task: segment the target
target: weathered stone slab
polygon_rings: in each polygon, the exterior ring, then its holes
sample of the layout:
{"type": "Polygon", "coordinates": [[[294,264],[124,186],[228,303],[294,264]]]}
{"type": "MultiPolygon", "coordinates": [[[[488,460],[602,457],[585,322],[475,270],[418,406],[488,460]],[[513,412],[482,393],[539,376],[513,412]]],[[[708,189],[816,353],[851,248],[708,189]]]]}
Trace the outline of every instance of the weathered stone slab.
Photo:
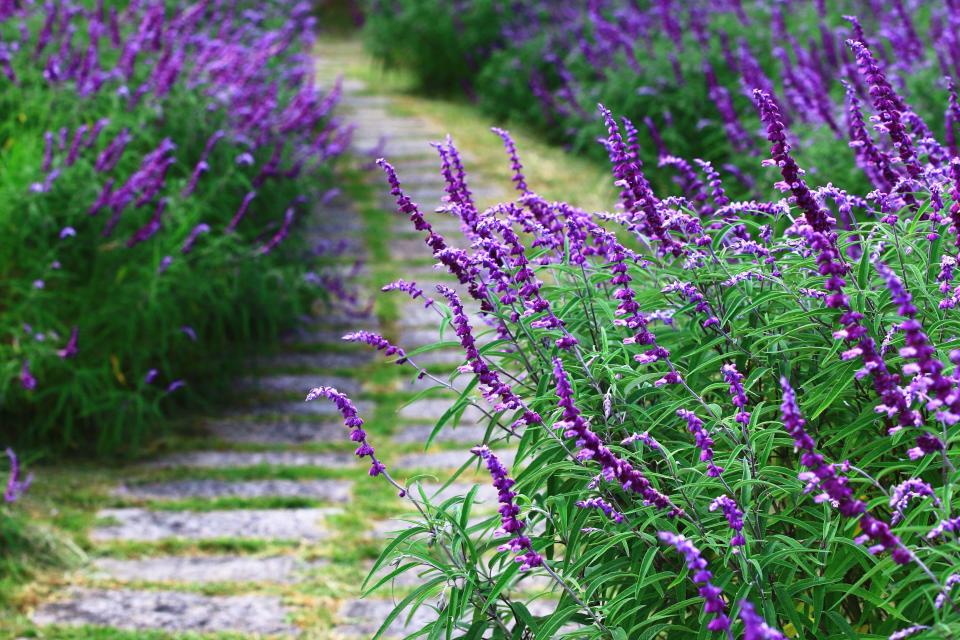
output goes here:
{"type": "MultiPolygon", "coordinates": [[[[467,451],[440,451],[442,452],[412,454],[403,456],[395,461],[393,468],[399,470],[428,469],[456,469],[472,458],[476,462],[477,458],[467,451]]],[[[515,458],[515,452],[511,450],[497,450],[496,454],[503,464],[511,466],[515,458]]]]}
{"type": "Polygon", "coordinates": [[[339,327],[307,326],[296,329],[284,338],[284,342],[288,344],[321,345],[341,345],[345,344],[343,336],[362,327],[358,324],[339,327]]]}
{"type": "MultiPolygon", "coordinates": [[[[459,343],[459,339],[451,325],[445,327],[442,337],[438,325],[435,327],[402,329],[397,339],[398,344],[409,350],[442,342],[459,343]]],[[[496,335],[482,324],[478,326],[476,319],[471,319],[471,325],[475,342],[478,347],[488,344],[496,339],[496,335]]]]}
{"type": "Polygon", "coordinates": [[[209,422],[204,425],[209,432],[226,441],[236,443],[263,444],[298,444],[310,442],[320,442],[335,443],[344,442],[349,432],[342,423],[337,421],[323,422],[292,420],[245,420],[235,419],[209,422]]]}
{"type": "Polygon", "coordinates": [[[257,358],[254,362],[254,366],[260,369],[281,371],[302,370],[309,370],[328,371],[338,369],[352,369],[369,364],[373,358],[372,353],[367,351],[341,352],[324,351],[313,353],[285,353],[257,358]]]}
{"type": "Polygon", "coordinates": [[[310,374],[286,375],[276,375],[254,378],[246,378],[240,382],[242,388],[257,393],[271,393],[305,397],[311,388],[322,386],[331,386],[348,395],[353,396],[359,393],[361,385],[356,379],[342,376],[337,376],[310,374]]]}
{"type": "MultiPolygon", "coordinates": [[[[400,409],[397,415],[401,418],[412,421],[438,421],[450,408],[454,404],[455,399],[449,398],[435,398],[421,399],[400,409]]],[[[486,417],[476,406],[467,405],[463,410],[459,420],[460,424],[467,424],[476,423],[486,417]]]]}
{"type": "Polygon", "coordinates": [[[307,563],[291,556],[277,556],[260,558],[247,556],[216,556],[200,557],[164,556],[130,560],[107,558],[97,559],[93,565],[94,576],[123,581],[150,582],[205,583],[247,582],[288,584],[299,581],[305,572],[322,565],[318,562],[307,563]]]}
{"type": "Polygon", "coordinates": [[[391,104],[391,100],[387,96],[379,95],[353,95],[347,94],[342,97],[338,106],[348,107],[365,106],[385,106],[391,104]]]}
{"type": "Polygon", "coordinates": [[[427,367],[449,367],[458,365],[464,361],[465,357],[462,351],[450,349],[440,349],[425,352],[411,356],[411,360],[420,366],[427,367]]]}
{"type": "Polygon", "coordinates": [[[353,149],[365,152],[376,148],[378,156],[387,158],[394,157],[404,157],[435,154],[427,139],[422,138],[408,138],[388,137],[381,146],[378,140],[358,139],[351,144],[353,149]]]}
{"type": "MultiPolygon", "coordinates": [[[[373,636],[396,605],[391,601],[366,599],[350,601],[343,605],[338,614],[346,624],[335,627],[334,632],[342,636],[361,638],[369,638],[373,636]]],[[[421,629],[431,622],[436,620],[439,614],[426,603],[420,607],[408,622],[407,618],[409,614],[405,613],[395,618],[385,632],[384,637],[403,637],[421,629]]]]}
{"type": "Polygon", "coordinates": [[[145,499],[172,500],[197,497],[204,498],[222,498],[227,497],[248,498],[271,497],[297,497],[336,502],[344,502],[349,499],[352,483],[348,481],[327,479],[298,481],[277,479],[233,482],[208,479],[200,480],[183,480],[135,485],[123,485],[113,492],[115,496],[145,499]]]}
{"type": "MultiPolygon", "coordinates": [[[[486,430],[486,426],[466,424],[455,427],[444,426],[434,438],[434,442],[443,443],[480,444],[483,440],[486,430]]],[[[402,425],[396,427],[396,433],[391,437],[394,442],[405,444],[419,443],[425,444],[433,430],[435,425],[422,424],[420,425],[402,425]]]]}
{"type": "MultiPolygon", "coordinates": [[[[335,405],[324,397],[310,402],[298,401],[257,405],[240,410],[235,413],[247,413],[253,415],[290,415],[335,418],[340,415],[335,405]]],[[[374,406],[372,402],[351,400],[362,417],[367,417],[372,413],[374,406]]]]}
{"type": "MultiPolygon", "coordinates": [[[[411,304],[406,304],[400,309],[398,322],[399,326],[407,329],[412,328],[432,327],[436,332],[444,317],[444,312],[434,305],[426,308],[419,300],[411,304]]],[[[435,292],[425,289],[424,294],[429,297],[439,297],[435,292]]]]}
{"type": "Polygon", "coordinates": [[[318,540],[328,536],[320,521],[326,516],[338,512],[338,509],[283,509],[227,510],[203,512],[185,511],[155,511],[134,508],[122,509],[106,509],[98,512],[98,517],[115,521],[115,523],[95,528],[91,533],[91,540],[155,541],[172,538],[199,540],[226,538],[291,540],[318,540]]]}
{"type": "Polygon", "coordinates": [[[69,591],[66,600],[46,603],[39,608],[33,618],[36,625],[51,625],[56,624],[74,626],[90,625],[140,631],[155,630],[178,632],[237,632],[272,635],[296,635],[299,631],[287,621],[288,615],[279,598],[275,596],[245,595],[239,596],[204,596],[198,594],[164,591],[107,590],[76,589],[69,591]]]}
{"type": "Polygon", "coordinates": [[[171,455],[158,460],[152,465],[163,467],[226,468],[240,468],[260,466],[293,467],[318,467],[345,468],[355,466],[357,458],[350,453],[334,453],[330,452],[316,453],[308,453],[293,451],[240,452],[235,451],[195,451],[171,455]]]}
{"type": "Polygon", "coordinates": [[[425,243],[424,238],[417,236],[408,236],[406,237],[394,237],[390,239],[389,245],[391,256],[395,259],[405,260],[408,259],[427,259],[431,258],[432,253],[430,248],[425,243]]]}

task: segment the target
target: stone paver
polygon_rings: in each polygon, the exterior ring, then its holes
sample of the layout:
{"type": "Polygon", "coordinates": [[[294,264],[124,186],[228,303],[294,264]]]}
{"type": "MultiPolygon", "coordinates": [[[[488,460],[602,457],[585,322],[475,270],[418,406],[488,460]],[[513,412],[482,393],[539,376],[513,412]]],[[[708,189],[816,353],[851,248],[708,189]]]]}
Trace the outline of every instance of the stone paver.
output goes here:
{"type": "MultiPolygon", "coordinates": [[[[445,316],[445,312],[433,306],[429,307],[425,307],[421,304],[407,304],[400,309],[399,314],[398,325],[403,328],[415,328],[432,327],[438,329],[445,316]]],[[[433,291],[425,293],[429,296],[434,297],[433,291]]]]}
{"type": "Polygon", "coordinates": [[[254,359],[254,367],[261,369],[282,371],[297,370],[307,370],[328,371],[336,369],[350,369],[367,365],[373,360],[372,354],[366,351],[347,352],[287,353],[254,359]]]}
{"type": "Polygon", "coordinates": [[[228,419],[205,423],[205,429],[223,440],[236,443],[265,444],[297,444],[313,442],[343,443],[348,433],[342,422],[324,421],[285,420],[281,419],[273,420],[253,420],[228,419]]]}
{"type": "Polygon", "coordinates": [[[165,591],[105,590],[77,589],[71,591],[65,600],[47,603],[40,607],[34,616],[34,622],[39,625],[57,624],[75,626],[92,625],[131,630],[161,630],[175,632],[225,632],[230,631],[254,634],[285,635],[297,635],[297,629],[287,621],[288,613],[277,596],[253,595],[231,596],[205,596],[197,594],[165,591]]]}
{"type": "Polygon", "coordinates": [[[225,538],[293,540],[317,540],[327,537],[328,533],[321,523],[326,516],[337,513],[338,509],[262,509],[228,510],[202,512],[186,511],[153,511],[135,508],[121,509],[104,509],[97,514],[100,519],[109,519],[111,523],[94,529],[90,536],[92,540],[156,541],[171,538],[202,540],[225,538]]]}
{"type": "Polygon", "coordinates": [[[321,565],[317,562],[304,562],[292,556],[255,557],[241,556],[203,556],[199,557],[183,556],[160,556],[133,560],[102,558],[95,561],[92,568],[94,577],[103,577],[126,582],[167,582],[204,584],[209,583],[250,582],[279,583],[287,584],[300,581],[305,573],[321,565]]]}
{"type": "Polygon", "coordinates": [[[113,492],[115,496],[148,499],[171,500],[190,498],[220,498],[229,497],[248,498],[271,497],[293,497],[308,498],[332,502],[344,502],[349,499],[352,482],[337,480],[308,480],[298,481],[277,479],[233,482],[207,479],[200,480],[184,480],[136,485],[124,485],[113,492]]]}
{"type": "MultiPolygon", "coordinates": [[[[437,421],[451,408],[451,398],[435,398],[433,399],[421,399],[400,409],[397,415],[403,419],[413,421],[437,421]]],[[[459,420],[459,424],[467,424],[479,422],[485,418],[483,412],[475,406],[467,404],[464,408],[459,420]]]]}
{"type": "Polygon", "coordinates": [[[264,377],[243,379],[240,383],[242,389],[258,393],[267,393],[280,394],[304,397],[311,388],[322,386],[332,386],[352,397],[360,392],[361,385],[358,380],[342,376],[334,376],[318,374],[300,374],[296,375],[275,375],[264,377]]]}
{"type": "Polygon", "coordinates": [[[153,462],[154,466],[163,467],[226,468],[240,468],[262,466],[293,467],[318,467],[349,468],[356,464],[356,458],[350,453],[305,453],[293,451],[242,452],[234,451],[194,451],[171,455],[153,462]]]}
{"type": "MultiPolygon", "coordinates": [[[[366,599],[350,601],[344,604],[337,615],[346,623],[335,628],[335,632],[343,636],[354,638],[369,638],[373,636],[396,605],[392,601],[384,600],[366,599]]],[[[437,613],[425,603],[413,616],[408,623],[407,618],[409,613],[405,612],[393,620],[384,635],[388,637],[402,637],[419,630],[431,622],[437,619],[437,613]]]]}
{"type": "MultiPolygon", "coordinates": [[[[333,418],[340,415],[335,405],[326,399],[322,398],[311,402],[299,401],[271,404],[262,404],[242,409],[238,409],[236,413],[249,413],[255,415],[270,415],[309,416],[333,418]]],[[[353,399],[353,402],[361,416],[367,416],[371,414],[374,406],[371,402],[353,399]]]]}
{"type": "MultiPolygon", "coordinates": [[[[437,434],[433,441],[439,443],[479,444],[483,441],[486,430],[486,426],[476,425],[460,425],[454,428],[445,425],[437,434]]],[[[425,445],[434,429],[434,425],[421,424],[419,425],[403,425],[396,427],[396,431],[392,437],[393,442],[405,444],[421,443],[425,445]]]]}
{"type": "MultiPolygon", "coordinates": [[[[456,469],[472,458],[477,459],[468,451],[462,450],[445,451],[430,453],[421,453],[405,455],[397,459],[392,467],[397,470],[428,469],[456,469]]],[[[509,466],[515,458],[515,452],[511,450],[496,450],[497,457],[505,464],[509,466]]]]}

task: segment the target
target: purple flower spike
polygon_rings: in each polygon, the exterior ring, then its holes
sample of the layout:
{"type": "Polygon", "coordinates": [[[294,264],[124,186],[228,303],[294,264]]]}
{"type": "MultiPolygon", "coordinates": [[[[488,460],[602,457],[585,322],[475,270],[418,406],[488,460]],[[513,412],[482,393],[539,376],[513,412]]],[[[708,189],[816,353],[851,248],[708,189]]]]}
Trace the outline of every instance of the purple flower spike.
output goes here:
{"type": "Polygon", "coordinates": [[[677,415],[686,420],[688,426],[688,430],[694,435],[696,446],[701,450],[700,461],[707,463],[707,476],[712,477],[718,477],[723,473],[723,468],[716,466],[713,462],[714,453],[713,448],[714,441],[706,430],[702,421],[692,412],[682,408],[677,410],[677,415]]]}
{"type": "Polygon", "coordinates": [[[354,453],[360,458],[369,457],[371,461],[370,476],[375,477],[386,471],[385,466],[376,458],[374,449],[367,441],[367,434],[362,428],[364,422],[359,416],[355,406],[347,396],[333,387],[321,386],[310,390],[306,397],[307,402],[323,397],[333,402],[344,419],[344,425],[351,429],[351,440],[359,444],[354,453]]]}
{"type": "Polygon", "coordinates": [[[899,564],[905,564],[911,560],[911,554],[891,531],[889,525],[871,515],[863,502],[855,498],[846,478],[839,475],[836,465],[826,463],[822,455],[816,452],[816,445],[813,439],[805,430],[805,421],[800,413],[794,390],[785,377],[781,377],[781,386],[783,390],[783,401],[781,407],[782,420],[786,429],[794,439],[795,447],[801,452],[801,463],[811,471],[819,488],[823,489],[823,497],[836,505],[842,515],[852,518],[860,517],[860,526],[865,535],[858,537],[858,542],[863,542],[869,539],[877,543],[869,549],[873,554],[883,550],[890,551],[894,561],[899,564]]]}
{"type": "Polygon", "coordinates": [[[59,236],[62,241],[67,238],[76,237],[76,230],[70,226],[65,226],[60,232],[59,236]]]}
{"type": "Polygon", "coordinates": [[[623,514],[617,511],[608,503],[604,499],[599,497],[595,497],[575,502],[576,506],[582,509],[596,509],[602,511],[609,519],[618,524],[622,523],[624,518],[623,514]]]}
{"type": "Polygon", "coordinates": [[[181,247],[181,253],[188,254],[192,249],[199,236],[210,231],[210,226],[205,223],[200,223],[193,228],[181,247]]]}
{"type": "Polygon", "coordinates": [[[655,489],[644,475],[630,464],[613,453],[589,427],[588,423],[574,403],[573,390],[560,359],[554,358],[554,374],[556,381],[556,394],[559,399],[559,407],[563,409],[562,420],[555,423],[554,427],[562,429],[565,437],[574,438],[579,450],[577,456],[580,461],[594,460],[601,465],[601,477],[610,482],[617,482],[626,491],[638,494],[642,497],[645,505],[652,505],[660,509],[668,509],[671,517],[679,516],[684,512],[674,505],[669,498],[655,489]]]}
{"type": "Polygon", "coordinates": [[[18,458],[12,449],[7,448],[5,452],[10,462],[10,473],[4,495],[5,502],[9,504],[16,502],[28,489],[32,482],[33,477],[31,473],[25,478],[21,479],[21,470],[18,458]]]}
{"type": "Polygon", "coordinates": [[[738,553],[738,548],[746,545],[746,541],[742,533],[743,527],[743,513],[739,508],[734,500],[726,495],[720,495],[710,503],[709,510],[712,511],[721,510],[734,534],[730,542],[734,553],[738,553]]]}
{"type": "Polygon", "coordinates": [[[145,384],[149,385],[153,383],[157,378],[159,373],[157,369],[150,369],[146,374],[144,378],[145,384]]]}
{"type": "Polygon", "coordinates": [[[239,223],[245,215],[252,201],[257,194],[255,190],[247,193],[237,211],[226,228],[227,233],[234,231],[239,223]]]}
{"type": "Polygon", "coordinates": [[[870,50],[863,42],[848,39],[847,44],[856,56],[860,72],[869,85],[869,92],[880,120],[877,127],[887,132],[911,178],[916,179],[921,178],[922,170],[917,160],[911,137],[907,132],[902,121],[902,113],[905,109],[902,99],[896,93],[879,67],[870,50]]]}
{"type": "Polygon", "coordinates": [[[74,326],[71,331],[71,335],[65,348],[58,351],[58,356],[63,359],[69,359],[75,357],[78,352],[78,327],[74,326]]]}
{"type": "Polygon", "coordinates": [[[931,497],[934,505],[939,507],[940,503],[939,499],[935,494],[933,488],[927,483],[917,478],[913,478],[893,487],[890,493],[889,505],[893,512],[891,520],[891,524],[897,524],[904,516],[904,512],[908,504],[911,499],[921,499],[924,497],[931,497]]]}
{"type": "Polygon", "coordinates": [[[797,205],[803,212],[810,227],[822,234],[832,234],[835,222],[828,213],[817,201],[803,178],[804,173],[790,154],[791,147],[787,140],[785,126],[779,109],[769,94],[757,89],[753,93],[761,119],[766,126],[767,137],[771,144],[771,159],[764,161],[764,165],[777,165],[784,180],[776,185],[782,190],[791,192],[797,205]]]}
{"type": "Polygon", "coordinates": [[[379,351],[384,351],[384,355],[389,357],[397,354],[396,364],[402,364],[406,362],[406,355],[403,349],[390,343],[390,342],[378,334],[367,331],[357,331],[343,336],[342,339],[348,342],[360,342],[373,347],[379,351]]]}
{"type": "Polygon", "coordinates": [[[424,302],[424,307],[430,307],[434,302],[433,298],[425,297],[423,290],[418,287],[414,281],[408,282],[400,278],[399,280],[389,283],[381,288],[382,292],[397,291],[401,291],[408,294],[411,299],[423,298],[424,302]]]}
{"type": "Polygon", "coordinates": [[[189,338],[192,342],[197,342],[198,338],[196,332],[192,327],[188,325],[181,326],[181,332],[189,338]]]}
{"type": "Polygon", "coordinates": [[[499,511],[501,518],[501,526],[500,530],[512,536],[511,540],[497,549],[502,552],[509,551],[518,554],[516,561],[521,564],[520,571],[527,571],[542,564],[543,559],[533,548],[530,539],[522,534],[526,524],[518,517],[520,510],[513,500],[517,494],[510,489],[516,483],[508,474],[507,469],[492,451],[485,444],[471,449],[471,452],[478,456],[484,461],[498,491],[499,511]]]}
{"type": "Polygon", "coordinates": [[[186,382],[179,379],[174,381],[169,384],[166,390],[167,394],[172,393],[186,386],[186,382]]]}
{"type": "Polygon", "coordinates": [[[739,603],[740,609],[739,616],[744,626],[744,633],[743,640],[787,640],[785,635],[767,624],[759,614],[757,614],[752,604],[746,600],[741,600],[739,603]]]}
{"type": "Polygon", "coordinates": [[[725,364],[721,370],[725,380],[729,385],[729,391],[732,403],[738,410],[735,421],[745,426],[749,424],[750,420],[750,413],[743,410],[748,402],[743,383],[744,376],[739,372],[734,364],[725,364]]]}
{"type": "Polygon", "coordinates": [[[515,184],[515,188],[520,192],[524,194],[530,193],[523,172],[523,167],[520,161],[515,144],[508,131],[498,128],[493,128],[492,131],[502,139],[511,162],[511,168],[514,174],[512,179],[515,184]]]}
{"type": "Polygon", "coordinates": [[[29,391],[35,390],[37,386],[37,380],[31,373],[28,360],[25,360],[22,365],[19,379],[22,387],[29,391]]]}
{"type": "Polygon", "coordinates": [[[721,596],[722,590],[712,584],[713,575],[709,570],[706,560],[702,557],[701,552],[686,537],[667,531],[662,531],[657,534],[661,541],[671,545],[684,556],[688,569],[693,573],[692,580],[699,585],[699,593],[705,600],[704,611],[709,614],[713,614],[713,618],[708,624],[708,629],[715,631],[724,631],[729,639],[734,640],[730,627],[730,620],[726,613],[726,605],[721,596]]]}

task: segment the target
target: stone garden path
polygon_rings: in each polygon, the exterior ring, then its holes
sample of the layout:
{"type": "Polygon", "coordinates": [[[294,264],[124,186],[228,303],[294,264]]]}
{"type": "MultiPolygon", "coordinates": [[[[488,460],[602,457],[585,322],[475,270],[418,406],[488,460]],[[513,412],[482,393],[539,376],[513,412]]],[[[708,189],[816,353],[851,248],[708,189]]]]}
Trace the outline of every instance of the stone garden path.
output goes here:
{"type": "MultiPolygon", "coordinates": [[[[477,412],[467,411],[457,428],[446,430],[427,452],[422,445],[447,407],[449,395],[407,403],[423,386],[399,368],[374,360],[380,355],[341,342],[343,333],[362,328],[380,332],[409,350],[438,340],[438,317],[399,293],[388,293],[375,313],[359,319],[340,312],[317,311],[279,352],[259,357],[250,378],[239,383],[242,399],[232,412],[204,420],[196,445],[123,471],[124,482],[113,488],[90,533],[92,562],[55,587],[33,613],[33,622],[57,637],[59,627],[83,627],[68,637],[101,638],[96,629],[104,627],[129,631],[117,637],[176,637],[187,632],[245,637],[271,635],[317,638],[370,638],[415,576],[399,581],[360,601],[361,581],[391,530],[402,528],[402,505],[387,484],[367,477],[365,465],[358,464],[333,404],[322,401],[303,403],[308,388],[330,384],[351,395],[368,425],[372,441],[398,479],[428,473],[423,486],[431,492],[469,457],[468,448],[484,438],[477,412]]],[[[372,150],[392,160],[412,198],[430,212],[443,194],[435,150],[427,144],[443,135],[415,115],[400,115],[392,100],[361,80],[345,76],[340,116],[356,124],[351,187],[318,209],[306,226],[314,243],[336,243],[345,251],[334,267],[349,275],[365,300],[372,300],[379,286],[397,278],[435,280],[427,248],[405,220],[397,216],[381,173],[362,169],[372,150]]],[[[328,85],[351,64],[356,45],[326,47],[321,58],[320,81],[328,85]]],[[[427,353],[417,361],[443,373],[460,362],[459,351],[444,349],[427,353]]],[[[423,608],[406,627],[402,617],[392,625],[387,636],[404,636],[430,617],[423,608]]],[[[456,234],[458,222],[431,214],[440,233],[456,234]]],[[[481,483],[480,500],[495,507],[496,493],[481,483]]],[[[468,490],[473,474],[442,493],[468,490]]],[[[471,185],[487,199],[496,195],[491,185],[471,185]]]]}

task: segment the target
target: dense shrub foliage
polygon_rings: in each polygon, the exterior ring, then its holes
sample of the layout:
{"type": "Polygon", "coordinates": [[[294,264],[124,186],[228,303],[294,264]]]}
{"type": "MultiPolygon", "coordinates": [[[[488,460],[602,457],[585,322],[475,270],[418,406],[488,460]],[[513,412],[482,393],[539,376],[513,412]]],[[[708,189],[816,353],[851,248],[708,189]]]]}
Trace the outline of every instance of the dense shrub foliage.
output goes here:
{"type": "MultiPolygon", "coordinates": [[[[637,122],[643,159],[652,165],[664,155],[705,158],[738,177],[727,184],[731,193],[745,196],[754,192],[753,158],[764,152],[750,93],[760,87],[774,96],[792,132],[802,140],[797,156],[811,172],[817,171],[842,188],[865,188],[868,177],[854,168],[855,152],[847,148],[849,121],[844,117],[845,82],[861,93],[864,88],[843,41],[862,32],[859,23],[844,16],[858,15],[876,56],[886,63],[892,81],[934,130],[942,134],[947,91],[944,75],[956,78],[960,70],[957,11],[952,2],[911,3],[900,0],[846,0],[839,2],[770,2],[763,0],[704,2],[610,0],[562,2],[492,0],[478,3],[431,0],[372,1],[365,28],[372,51],[388,63],[408,66],[426,86],[439,89],[469,89],[482,106],[497,118],[535,125],[553,140],[599,156],[594,140],[601,133],[593,116],[593,106],[599,102],[637,122]]],[[[673,167],[661,171],[651,166],[648,175],[659,186],[677,174],[673,167]]]]}
{"type": "Polygon", "coordinates": [[[244,342],[268,338],[294,316],[305,260],[295,265],[283,238],[305,213],[328,171],[329,160],[344,148],[348,133],[329,117],[339,92],[323,93],[314,86],[311,49],[314,23],[308,3],[203,1],[192,4],[135,1],[128,3],[0,2],[0,155],[3,161],[0,182],[0,421],[9,440],[63,447],[83,446],[111,450],[134,445],[154,418],[170,404],[193,396],[221,368],[225,354],[241,354],[244,342]]]}
{"type": "MultiPolygon", "coordinates": [[[[806,176],[794,156],[787,111],[761,88],[751,96],[767,137],[764,159],[752,158],[756,180],[782,192],[782,199],[731,200],[724,180],[708,161],[671,159],[686,179],[684,196],[656,194],[646,176],[634,125],[601,107],[605,147],[621,202],[610,212],[589,212],[541,198],[527,186],[513,143],[502,131],[515,174],[516,199],[480,212],[474,203],[453,144],[438,146],[447,190],[440,213],[459,217],[469,251],[435,232],[427,215],[406,196],[391,165],[382,161],[399,209],[423,235],[433,258],[459,280],[458,289],[400,281],[384,288],[435,308],[466,357],[453,376],[471,379],[437,427],[452,427],[468,403],[488,413],[488,432],[464,468],[488,472],[499,494],[499,515],[485,515],[473,506],[474,493],[435,504],[417,486],[396,487],[421,515],[388,546],[367,586],[388,583],[399,573],[416,572],[421,581],[394,611],[434,605],[439,620],[416,634],[430,637],[763,638],[949,638],[960,634],[958,518],[954,503],[960,412],[960,290],[954,278],[960,247],[960,159],[930,136],[863,41],[844,44],[859,74],[850,117],[863,173],[879,183],[870,193],[848,193],[826,183],[830,176],[806,176]],[[531,575],[545,578],[554,606],[536,609],[518,595],[531,575]],[[479,307],[486,326],[468,318],[461,295],[479,307]]],[[[373,474],[396,483],[376,453],[350,400],[324,386],[307,397],[335,400],[373,474]]],[[[367,343],[446,388],[453,382],[417,367],[417,356],[371,333],[346,336],[367,343]]]]}

